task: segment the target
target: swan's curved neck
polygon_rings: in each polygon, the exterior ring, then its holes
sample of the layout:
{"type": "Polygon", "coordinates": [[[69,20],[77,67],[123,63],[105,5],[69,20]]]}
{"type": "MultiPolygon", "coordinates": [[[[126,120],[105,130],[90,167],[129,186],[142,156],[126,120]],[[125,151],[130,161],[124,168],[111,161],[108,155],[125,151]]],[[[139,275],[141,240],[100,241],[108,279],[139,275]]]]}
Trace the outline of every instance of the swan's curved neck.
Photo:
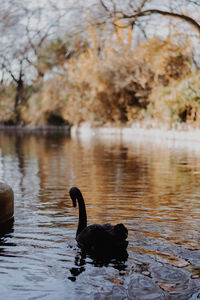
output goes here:
{"type": "Polygon", "coordinates": [[[79,209],[79,219],[78,226],[76,234],[76,237],[86,226],[87,228],[87,217],[85,205],[83,197],[81,193],[77,195],[77,197],[79,209]]]}

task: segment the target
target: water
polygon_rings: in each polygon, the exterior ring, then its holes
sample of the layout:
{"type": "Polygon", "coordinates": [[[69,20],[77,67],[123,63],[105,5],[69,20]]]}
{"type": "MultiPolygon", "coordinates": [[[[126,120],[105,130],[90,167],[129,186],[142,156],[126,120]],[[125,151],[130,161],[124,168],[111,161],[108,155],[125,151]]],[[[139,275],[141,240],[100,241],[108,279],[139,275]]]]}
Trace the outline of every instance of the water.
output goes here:
{"type": "Polygon", "coordinates": [[[16,133],[0,133],[0,180],[9,184],[13,187],[15,195],[15,222],[8,232],[0,237],[0,299],[137,299],[141,300],[146,299],[199,299],[200,293],[200,150],[191,151],[186,148],[165,144],[157,145],[141,141],[123,142],[119,139],[110,139],[94,137],[89,139],[81,138],[70,138],[63,134],[32,135],[16,133]],[[76,244],[75,237],[78,214],[77,208],[73,208],[68,193],[69,187],[77,185],[82,191],[86,201],[89,224],[109,222],[115,224],[121,222],[129,229],[128,259],[99,262],[82,255],[76,244]]]}

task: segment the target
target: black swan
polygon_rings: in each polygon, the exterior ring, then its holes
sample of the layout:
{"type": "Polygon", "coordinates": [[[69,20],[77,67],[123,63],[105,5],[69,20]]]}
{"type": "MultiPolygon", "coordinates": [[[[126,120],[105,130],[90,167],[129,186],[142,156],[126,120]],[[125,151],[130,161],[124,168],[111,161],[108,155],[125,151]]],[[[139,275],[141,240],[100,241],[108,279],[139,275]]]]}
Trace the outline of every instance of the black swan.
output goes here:
{"type": "Polygon", "coordinates": [[[76,234],[76,239],[80,248],[85,250],[89,253],[97,254],[102,255],[108,254],[119,253],[126,250],[128,243],[126,239],[128,235],[128,231],[126,227],[122,224],[112,225],[110,223],[100,224],[95,224],[87,226],[87,217],[84,199],[80,190],[76,187],[72,187],[69,192],[71,199],[75,208],[78,200],[79,212],[79,219],[78,226],[76,234]]]}

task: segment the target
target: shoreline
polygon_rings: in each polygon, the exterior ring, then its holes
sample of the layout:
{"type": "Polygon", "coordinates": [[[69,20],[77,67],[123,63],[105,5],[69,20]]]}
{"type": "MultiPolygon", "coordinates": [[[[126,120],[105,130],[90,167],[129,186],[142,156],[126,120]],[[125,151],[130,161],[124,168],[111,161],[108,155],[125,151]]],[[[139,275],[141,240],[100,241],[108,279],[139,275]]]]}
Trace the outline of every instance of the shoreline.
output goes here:
{"type": "Polygon", "coordinates": [[[182,151],[188,155],[192,153],[199,156],[200,154],[200,129],[183,131],[184,130],[169,130],[165,128],[157,129],[159,128],[123,127],[91,127],[86,124],[80,126],[72,126],[70,134],[72,138],[80,140],[84,144],[89,144],[95,140],[105,145],[115,147],[120,144],[129,148],[132,149],[145,146],[147,150],[158,149],[155,151],[164,151],[168,149],[167,151],[182,151]]]}
{"type": "Polygon", "coordinates": [[[73,136],[77,135],[78,136],[94,136],[98,135],[99,136],[112,137],[112,136],[116,137],[120,137],[124,139],[130,139],[134,137],[142,137],[146,139],[153,138],[163,140],[176,141],[183,141],[187,142],[200,143],[200,129],[193,129],[183,130],[160,128],[147,128],[139,126],[125,127],[110,127],[106,126],[98,127],[93,127],[86,123],[79,126],[75,125],[72,126],[70,131],[73,136]]]}
{"type": "Polygon", "coordinates": [[[128,127],[124,126],[112,126],[106,125],[98,127],[99,126],[93,126],[88,123],[82,123],[81,125],[65,126],[44,125],[42,126],[39,125],[35,126],[26,126],[18,125],[16,126],[0,125],[0,132],[15,132],[32,134],[33,133],[53,133],[60,132],[75,137],[75,136],[84,138],[93,137],[117,139],[128,140],[151,140],[151,142],[157,141],[164,142],[164,141],[177,142],[179,141],[187,144],[189,143],[196,144],[200,146],[200,129],[193,129],[189,128],[184,130],[182,128],[178,129],[170,129],[163,127],[160,128],[156,127],[148,127],[142,126],[138,123],[128,127]]]}

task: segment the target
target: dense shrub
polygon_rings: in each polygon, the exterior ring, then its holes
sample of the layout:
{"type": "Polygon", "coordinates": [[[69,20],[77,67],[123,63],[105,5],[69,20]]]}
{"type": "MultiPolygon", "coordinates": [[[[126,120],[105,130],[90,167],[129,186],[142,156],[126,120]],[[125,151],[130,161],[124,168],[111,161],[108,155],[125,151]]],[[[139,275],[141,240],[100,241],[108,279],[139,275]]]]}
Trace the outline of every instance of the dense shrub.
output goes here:
{"type": "Polygon", "coordinates": [[[122,123],[132,122],[136,119],[144,118],[144,112],[152,101],[150,101],[150,96],[156,85],[162,88],[168,86],[172,80],[180,80],[191,73],[192,56],[188,41],[179,43],[172,38],[165,40],[155,37],[133,49],[120,38],[115,37],[114,41],[103,48],[100,57],[98,53],[94,48],[83,54],[75,61],[73,60],[69,62],[67,71],[68,79],[66,83],[69,89],[68,98],[66,105],[66,118],[72,122],[77,122],[88,121],[100,123],[111,122],[118,122],[122,123]]]}
{"type": "Polygon", "coordinates": [[[171,81],[169,86],[165,87],[158,86],[154,88],[149,98],[150,103],[147,109],[147,114],[151,115],[153,119],[158,121],[162,123],[169,124],[186,123],[195,127],[199,127],[200,117],[200,71],[194,73],[189,76],[178,81],[171,81]]]}

